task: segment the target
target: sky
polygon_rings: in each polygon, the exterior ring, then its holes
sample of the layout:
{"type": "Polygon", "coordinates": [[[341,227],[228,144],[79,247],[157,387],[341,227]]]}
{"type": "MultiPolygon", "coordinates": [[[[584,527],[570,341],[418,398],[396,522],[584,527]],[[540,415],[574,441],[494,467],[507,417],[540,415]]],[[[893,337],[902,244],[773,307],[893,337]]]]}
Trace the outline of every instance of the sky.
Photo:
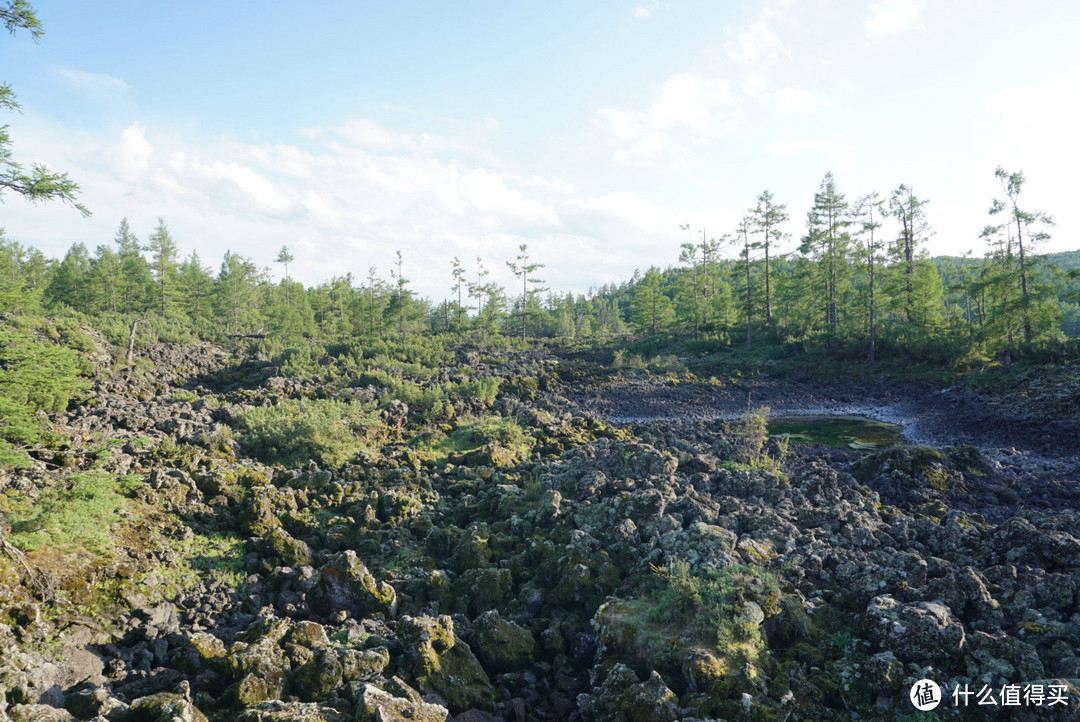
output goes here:
{"type": "Polygon", "coordinates": [[[638,269],[676,265],[680,246],[702,232],[720,240],[767,189],[790,213],[780,251],[793,251],[806,231],[805,215],[827,171],[849,200],[908,184],[925,202],[934,234],[925,245],[930,254],[982,253],[990,201],[1002,193],[992,174],[997,166],[1026,174],[1022,205],[1050,213],[1057,222],[1043,251],[1080,249],[1076,125],[1080,103],[1080,2],[1009,0],[766,0],[762,2],[699,0],[394,1],[287,3],[274,0],[170,3],[40,0],[32,3],[46,31],[37,44],[24,32],[0,40],[0,81],[11,84],[23,111],[6,115],[17,161],[69,173],[92,217],[60,204],[32,204],[10,193],[0,197],[0,223],[8,237],[60,257],[72,243],[110,244],[123,217],[144,242],[161,217],[185,255],[194,250],[215,272],[226,249],[248,256],[279,279],[278,249],[287,244],[295,257],[290,275],[310,285],[350,273],[359,281],[373,268],[387,280],[399,249],[413,289],[434,301],[449,296],[451,260],[459,257],[472,277],[479,257],[492,277],[513,288],[508,267],[524,243],[550,290],[580,292],[627,279],[638,269]]]}

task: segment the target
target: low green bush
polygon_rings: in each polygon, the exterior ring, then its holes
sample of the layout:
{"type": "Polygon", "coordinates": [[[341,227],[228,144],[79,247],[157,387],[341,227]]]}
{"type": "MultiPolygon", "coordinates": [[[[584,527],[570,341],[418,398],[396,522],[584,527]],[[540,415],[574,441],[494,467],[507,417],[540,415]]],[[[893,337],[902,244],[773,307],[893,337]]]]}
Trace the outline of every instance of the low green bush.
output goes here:
{"type": "Polygon", "coordinates": [[[45,490],[35,502],[23,498],[5,497],[0,500],[0,506],[6,514],[12,530],[9,539],[14,545],[28,552],[46,546],[68,553],[88,552],[92,555],[101,555],[111,550],[112,542],[109,532],[110,526],[120,519],[118,512],[126,503],[126,497],[139,482],[139,477],[132,475],[117,477],[100,472],[88,472],[71,475],[61,484],[45,490]]]}
{"type": "Polygon", "coordinates": [[[322,466],[338,467],[364,448],[365,444],[380,425],[377,414],[373,408],[364,404],[326,399],[310,401],[288,401],[276,406],[259,407],[239,414],[233,422],[238,441],[246,452],[267,463],[281,463],[287,465],[297,465],[313,459],[322,466]]]}

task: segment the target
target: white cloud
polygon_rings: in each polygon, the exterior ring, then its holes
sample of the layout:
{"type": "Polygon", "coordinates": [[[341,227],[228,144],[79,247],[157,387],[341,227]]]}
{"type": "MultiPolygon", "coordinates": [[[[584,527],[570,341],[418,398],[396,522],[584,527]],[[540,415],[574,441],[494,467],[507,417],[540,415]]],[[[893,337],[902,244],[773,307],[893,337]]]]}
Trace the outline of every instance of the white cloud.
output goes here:
{"type": "Polygon", "coordinates": [[[416,154],[431,154],[442,151],[455,150],[462,150],[462,145],[454,139],[443,135],[424,133],[410,133],[390,128],[369,119],[360,118],[350,120],[342,125],[328,128],[321,127],[305,129],[301,133],[312,138],[322,138],[329,134],[352,146],[378,152],[406,152],[416,154]]]}
{"type": "Polygon", "coordinates": [[[283,213],[289,211],[291,204],[288,199],[277,190],[272,182],[252,169],[234,162],[226,163],[216,159],[208,168],[209,174],[230,181],[251,198],[263,209],[273,213],[283,213]]]}
{"type": "Polygon", "coordinates": [[[69,68],[56,68],[55,73],[71,85],[79,90],[99,95],[104,95],[126,90],[130,87],[124,80],[105,73],[95,73],[69,68]]]}
{"type": "Polygon", "coordinates": [[[153,146],[146,138],[146,128],[136,120],[122,132],[119,144],[113,146],[109,155],[115,165],[122,175],[128,179],[134,179],[143,174],[147,171],[154,152],[153,146]]]}
{"type": "Polygon", "coordinates": [[[864,29],[867,35],[873,37],[879,37],[899,34],[914,25],[925,6],[925,0],[881,0],[870,6],[868,16],[864,22],[864,29]]]}
{"type": "Polygon", "coordinates": [[[652,12],[650,9],[643,7],[634,7],[633,13],[634,17],[641,19],[646,19],[652,16],[652,12]]]}
{"type": "Polygon", "coordinates": [[[806,91],[790,88],[784,88],[773,93],[773,99],[779,112],[783,114],[810,114],[822,103],[817,97],[806,91]]]}
{"type": "Polygon", "coordinates": [[[682,124],[700,127],[707,123],[714,112],[720,107],[731,104],[732,98],[727,82],[721,78],[689,73],[684,73],[667,79],[661,86],[657,97],[649,111],[649,119],[652,125],[662,129],[682,124]]]}
{"type": "Polygon", "coordinates": [[[1058,222],[1057,228],[1052,230],[1052,247],[1063,250],[1075,248],[1080,219],[1072,210],[1075,206],[1075,169],[1080,166],[1080,149],[1071,140],[1075,133],[1075,119],[1080,112],[1080,102],[1074,90],[1080,85],[1080,73],[1072,73],[1042,84],[1012,87],[994,94],[978,105],[976,109],[988,122],[994,141],[986,150],[979,164],[979,175],[985,180],[977,198],[980,208],[987,204],[990,193],[997,193],[990,174],[998,164],[1011,171],[1022,170],[1028,180],[1024,190],[1025,202],[1031,207],[1048,211],[1058,222]]]}
{"type": "Polygon", "coordinates": [[[860,147],[849,144],[817,138],[774,142],[764,147],[763,151],[768,154],[787,157],[808,153],[823,155],[835,164],[841,171],[852,171],[858,168],[857,154],[866,150],[860,147]]]}
{"type": "Polygon", "coordinates": [[[735,34],[734,39],[726,43],[725,47],[728,57],[735,62],[744,65],[768,65],[779,59],[784,52],[784,45],[772,28],[782,17],[781,13],[774,8],[764,7],[754,22],[735,34]]]}
{"type": "Polygon", "coordinates": [[[627,163],[658,156],[678,144],[691,145],[693,140],[715,129],[718,115],[735,104],[728,82],[720,77],[689,73],[683,73],[669,78],[660,84],[650,105],[644,110],[622,110],[611,108],[602,108],[596,111],[595,124],[606,132],[617,145],[614,156],[617,161],[627,163]]]}

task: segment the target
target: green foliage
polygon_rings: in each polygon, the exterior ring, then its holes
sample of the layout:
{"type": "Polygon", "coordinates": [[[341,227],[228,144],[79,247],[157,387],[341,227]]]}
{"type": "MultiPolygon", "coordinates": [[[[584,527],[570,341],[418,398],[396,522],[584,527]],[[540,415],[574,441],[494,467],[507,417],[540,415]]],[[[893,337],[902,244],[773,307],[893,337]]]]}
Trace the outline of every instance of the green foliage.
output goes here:
{"type": "Polygon", "coordinates": [[[112,547],[109,528],[120,519],[118,513],[127,503],[126,497],[139,483],[139,478],[131,475],[118,478],[101,472],[89,472],[72,475],[55,486],[46,489],[35,502],[19,496],[0,497],[0,503],[11,527],[10,541],[23,550],[30,551],[47,546],[66,553],[98,555],[107,553],[112,547]]]}
{"type": "Polygon", "coordinates": [[[243,559],[246,553],[244,541],[236,535],[212,533],[208,534],[196,534],[187,539],[171,542],[178,554],[178,560],[171,566],[154,570],[147,577],[154,575],[167,587],[162,591],[173,594],[193,589],[200,585],[218,581],[233,589],[242,588],[245,575],[243,559]]]}
{"type": "Polygon", "coordinates": [[[466,398],[476,399],[480,400],[489,405],[494,402],[499,390],[500,385],[503,380],[498,377],[493,376],[487,378],[463,382],[455,386],[453,390],[456,393],[466,398]]]}
{"type": "Polygon", "coordinates": [[[749,409],[740,417],[736,430],[736,460],[751,467],[771,471],[778,471],[787,452],[788,444],[787,439],[781,439],[778,443],[778,453],[774,456],[769,454],[766,447],[769,437],[768,419],[770,407],[759,407],[754,409],[749,409]]]}
{"type": "Polygon", "coordinates": [[[766,646],[760,624],[744,613],[748,602],[756,603],[767,618],[779,613],[781,596],[778,577],[761,567],[741,564],[695,574],[686,562],[678,561],[663,567],[656,567],[645,598],[649,601],[645,619],[654,624],[676,625],[694,638],[715,648],[724,656],[733,656],[744,662],[754,663],[766,646]]]}
{"type": "Polygon", "coordinates": [[[65,409],[72,394],[86,386],[80,375],[82,360],[75,351],[33,341],[29,335],[15,332],[0,332],[0,465],[23,465],[26,457],[17,450],[17,446],[33,444],[39,437],[45,421],[37,417],[36,412],[43,411],[54,413],[65,409]]]}
{"type": "MultiPolygon", "coordinates": [[[[76,201],[79,186],[62,173],[50,173],[45,164],[35,163],[28,173],[23,166],[12,159],[11,140],[6,126],[0,126],[0,194],[4,190],[12,190],[33,202],[56,200],[68,203],[85,215],[90,214],[86,207],[76,201]]],[[[35,41],[43,34],[44,30],[31,5],[25,0],[9,0],[5,8],[0,9],[0,17],[9,33],[14,34],[19,30],[27,30],[35,41]]],[[[0,108],[18,111],[19,107],[10,86],[3,84],[0,88],[0,108]]]]}
{"type": "Polygon", "coordinates": [[[265,462],[297,465],[313,459],[323,466],[338,467],[361,451],[381,426],[376,413],[371,407],[355,402],[346,402],[333,400],[295,401],[290,400],[276,406],[259,407],[239,414],[233,422],[240,443],[247,452],[265,462]]]}

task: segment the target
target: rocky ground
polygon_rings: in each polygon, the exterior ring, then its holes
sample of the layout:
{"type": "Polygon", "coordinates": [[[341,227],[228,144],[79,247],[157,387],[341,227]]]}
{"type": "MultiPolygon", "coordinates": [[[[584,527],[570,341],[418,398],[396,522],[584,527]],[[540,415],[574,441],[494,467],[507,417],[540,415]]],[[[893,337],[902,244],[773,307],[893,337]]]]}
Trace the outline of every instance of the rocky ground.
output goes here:
{"type": "Polygon", "coordinates": [[[26,528],[0,525],[0,720],[194,720],[518,720],[903,719],[914,713],[907,692],[919,678],[1000,693],[1012,684],[1065,690],[1069,705],[940,707],[938,717],[1066,718],[1080,711],[1080,527],[1075,432],[1068,419],[1041,429],[1034,411],[1014,437],[996,427],[1017,409],[963,392],[912,397],[897,389],[835,389],[773,382],[642,376],[613,379],[605,370],[521,352],[492,358],[461,348],[457,365],[433,374],[434,383],[450,383],[466,364],[478,378],[499,376],[503,387],[491,402],[455,397],[439,424],[449,431],[470,418],[512,420],[527,430],[529,454],[491,443],[436,460],[414,441],[430,430],[410,407],[366,386],[348,391],[381,404],[376,447],[338,466],[265,464],[230,433],[245,410],[342,392],[315,380],[288,378],[269,360],[242,360],[212,348],[159,345],[144,351],[144,366],[117,371],[102,363],[91,399],[56,419],[58,439],[29,469],[2,471],[0,491],[12,510],[20,500],[59,510],[59,500],[113,501],[97,518],[107,538],[95,541],[61,525],[50,543],[15,545],[7,540],[35,539],[26,528]],[[742,463],[743,431],[725,418],[745,409],[750,401],[789,411],[852,406],[919,410],[935,419],[917,427],[934,446],[909,445],[873,452],[797,446],[782,463],[742,463]],[[112,497],[90,482],[120,478],[112,497]],[[985,436],[977,412],[998,423],[985,436]],[[61,531],[81,543],[60,545],[61,531]]]}

